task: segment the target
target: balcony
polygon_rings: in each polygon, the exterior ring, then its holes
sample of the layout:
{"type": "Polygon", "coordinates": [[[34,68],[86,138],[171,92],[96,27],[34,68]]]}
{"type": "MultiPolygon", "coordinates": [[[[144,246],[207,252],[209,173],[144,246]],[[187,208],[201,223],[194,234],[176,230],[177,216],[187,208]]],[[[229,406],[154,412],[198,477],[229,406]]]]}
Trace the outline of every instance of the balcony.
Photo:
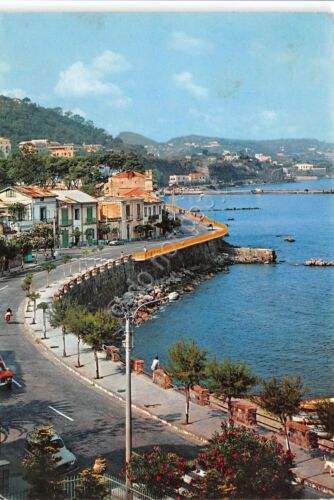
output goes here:
{"type": "Polygon", "coordinates": [[[88,218],[85,220],[85,224],[87,225],[91,225],[96,224],[96,218],[88,218]]]}
{"type": "Polygon", "coordinates": [[[53,224],[54,220],[54,218],[41,218],[39,222],[35,222],[37,223],[44,224],[53,224]]]}
{"type": "Polygon", "coordinates": [[[61,220],[60,222],[60,226],[66,227],[71,226],[72,226],[73,222],[71,219],[67,219],[65,220],[61,220]]]}

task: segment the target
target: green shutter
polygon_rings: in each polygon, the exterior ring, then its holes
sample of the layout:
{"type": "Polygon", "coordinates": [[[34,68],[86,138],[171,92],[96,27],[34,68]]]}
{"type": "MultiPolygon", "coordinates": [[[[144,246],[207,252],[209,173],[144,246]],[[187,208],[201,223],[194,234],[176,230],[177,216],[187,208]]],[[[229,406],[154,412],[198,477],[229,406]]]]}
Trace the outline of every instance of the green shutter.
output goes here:
{"type": "Polygon", "coordinates": [[[87,207],[87,224],[89,224],[93,223],[93,208],[91,207],[87,207]]]}
{"type": "Polygon", "coordinates": [[[68,209],[66,208],[62,208],[61,211],[61,222],[63,225],[67,225],[68,223],[68,209]]]}

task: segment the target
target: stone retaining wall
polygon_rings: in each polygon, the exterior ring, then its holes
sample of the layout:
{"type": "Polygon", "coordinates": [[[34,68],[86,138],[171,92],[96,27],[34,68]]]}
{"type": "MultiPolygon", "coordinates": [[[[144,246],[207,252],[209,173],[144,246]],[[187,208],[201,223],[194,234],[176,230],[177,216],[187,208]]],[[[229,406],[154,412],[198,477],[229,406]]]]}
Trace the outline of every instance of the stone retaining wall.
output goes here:
{"type": "Polygon", "coordinates": [[[142,261],[128,260],[93,274],[90,278],[69,287],[65,297],[76,301],[80,304],[84,304],[93,307],[107,307],[114,296],[119,296],[130,290],[134,291],[146,285],[154,284],[154,281],[171,273],[188,269],[198,270],[199,274],[211,270],[221,270],[222,265],[237,263],[275,263],[276,256],[274,250],[264,249],[257,249],[233,247],[221,239],[215,239],[167,254],[161,255],[142,261]]]}

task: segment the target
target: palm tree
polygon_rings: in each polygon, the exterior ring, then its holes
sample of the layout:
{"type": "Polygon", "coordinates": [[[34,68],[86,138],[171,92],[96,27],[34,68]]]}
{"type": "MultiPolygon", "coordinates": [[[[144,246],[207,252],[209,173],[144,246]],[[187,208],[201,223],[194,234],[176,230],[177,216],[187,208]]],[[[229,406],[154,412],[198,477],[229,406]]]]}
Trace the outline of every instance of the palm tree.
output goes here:
{"type": "MultiPolygon", "coordinates": [[[[29,295],[32,291],[32,287],[33,273],[26,273],[26,274],[21,285],[22,290],[25,292],[27,299],[29,298],[29,295]]],[[[26,311],[27,312],[29,308],[29,300],[27,300],[26,311]]]]}
{"type": "Polygon", "coordinates": [[[206,371],[208,379],[207,384],[208,388],[218,396],[222,396],[225,401],[227,399],[229,415],[231,419],[232,402],[232,398],[240,398],[245,397],[256,383],[257,379],[252,373],[251,369],[243,363],[235,363],[228,358],[226,358],[220,363],[218,362],[216,356],[215,358],[207,364],[206,371]]]}
{"type": "Polygon", "coordinates": [[[28,297],[33,303],[33,317],[32,324],[36,324],[36,301],[40,298],[40,294],[35,292],[31,292],[28,296],[28,297]]]}
{"type": "Polygon", "coordinates": [[[189,415],[190,389],[193,385],[198,384],[205,376],[205,367],[207,360],[207,350],[200,349],[194,340],[188,342],[184,338],[172,345],[168,352],[169,363],[165,370],[172,378],[185,385],[186,405],[185,424],[189,424],[189,415]]]}
{"type": "Polygon", "coordinates": [[[46,302],[42,302],[38,304],[37,309],[42,309],[43,315],[43,323],[44,337],[42,338],[46,339],[46,312],[49,307],[49,304],[46,302]]]}
{"type": "Polygon", "coordinates": [[[47,272],[47,282],[46,287],[48,288],[50,286],[49,283],[49,275],[52,270],[56,269],[56,265],[52,262],[47,262],[42,264],[42,269],[47,272]]]}

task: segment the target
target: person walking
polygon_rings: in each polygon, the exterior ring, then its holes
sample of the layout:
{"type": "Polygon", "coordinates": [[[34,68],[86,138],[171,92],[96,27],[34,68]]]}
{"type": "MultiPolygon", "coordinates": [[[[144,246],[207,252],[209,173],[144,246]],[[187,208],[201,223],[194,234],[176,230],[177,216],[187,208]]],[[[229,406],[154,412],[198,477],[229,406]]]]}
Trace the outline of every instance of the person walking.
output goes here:
{"type": "Polygon", "coordinates": [[[11,319],[12,315],[12,310],[9,308],[8,308],[5,314],[5,319],[7,323],[9,323],[11,319]]]}
{"type": "Polygon", "coordinates": [[[154,356],[156,357],[154,358],[151,366],[152,374],[152,379],[153,383],[156,383],[156,369],[157,371],[160,367],[159,359],[158,356],[154,356]]]}

